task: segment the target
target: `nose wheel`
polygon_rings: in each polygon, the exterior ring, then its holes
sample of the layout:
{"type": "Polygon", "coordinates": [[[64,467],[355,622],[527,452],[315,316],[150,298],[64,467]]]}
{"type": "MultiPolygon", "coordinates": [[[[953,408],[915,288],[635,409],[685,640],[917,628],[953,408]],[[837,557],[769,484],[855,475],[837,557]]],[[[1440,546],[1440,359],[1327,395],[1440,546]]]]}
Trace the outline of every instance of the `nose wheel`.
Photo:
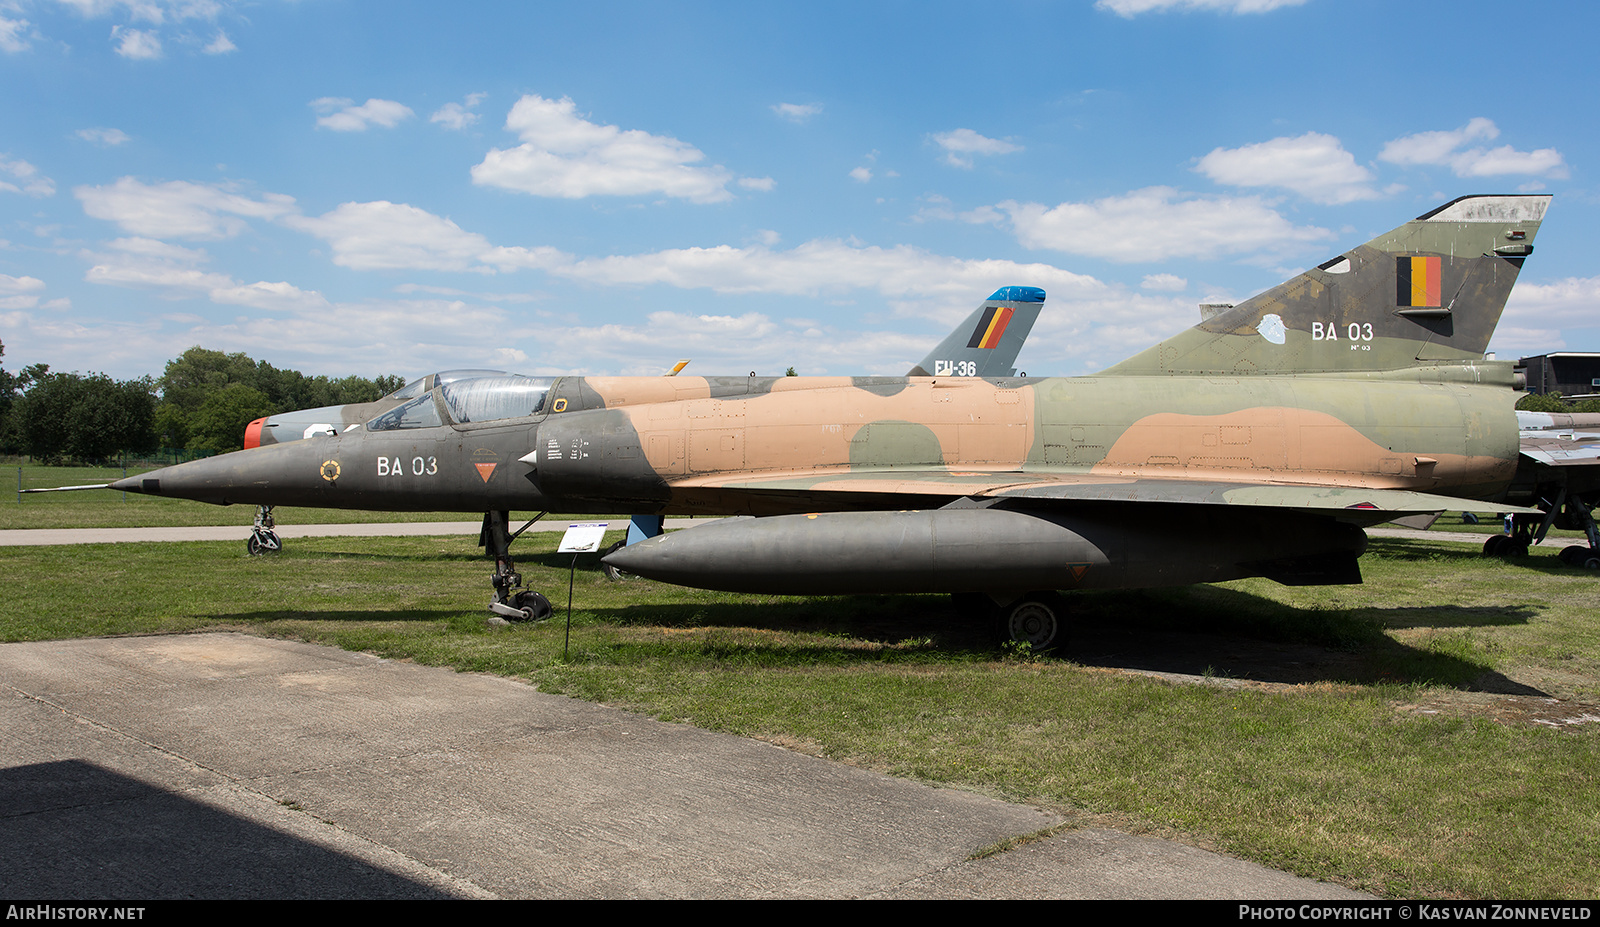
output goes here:
{"type": "Polygon", "coordinates": [[[247,551],[252,557],[281,551],[282,547],[281,541],[274,531],[275,521],[272,511],[272,506],[263,504],[258,507],[253,526],[251,535],[247,540],[247,551]]]}
{"type": "Polygon", "coordinates": [[[508,529],[509,512],[499,511],[486,513],[480,535],[480,543],[495,560],[495,569],[490,579],[495,593],[487,609],[492,615],[505,621],[522,623],[542,621],[553,615],[553,608],[546,597],[536,591],[522,588],[522,579],[509,552],[510,543],[547,513],[541,512],[513,534],[508,529]]]}

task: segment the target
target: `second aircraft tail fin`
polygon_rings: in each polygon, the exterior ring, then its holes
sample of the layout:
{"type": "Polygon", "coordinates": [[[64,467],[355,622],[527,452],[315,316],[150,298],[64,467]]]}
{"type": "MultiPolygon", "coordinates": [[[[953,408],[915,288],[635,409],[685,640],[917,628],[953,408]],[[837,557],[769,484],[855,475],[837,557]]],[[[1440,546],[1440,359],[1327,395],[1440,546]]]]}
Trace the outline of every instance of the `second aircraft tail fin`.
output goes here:
{"type": "Polygon", "coordinates": [[[1007,286],[999,289],[986,300],[926,357],[909,371],[908,376],[968,376],[1001,378],[1015,375],[1014,363],[1043,306],[1046,292],[1041,288],[1024,286],[1007,286]]]}

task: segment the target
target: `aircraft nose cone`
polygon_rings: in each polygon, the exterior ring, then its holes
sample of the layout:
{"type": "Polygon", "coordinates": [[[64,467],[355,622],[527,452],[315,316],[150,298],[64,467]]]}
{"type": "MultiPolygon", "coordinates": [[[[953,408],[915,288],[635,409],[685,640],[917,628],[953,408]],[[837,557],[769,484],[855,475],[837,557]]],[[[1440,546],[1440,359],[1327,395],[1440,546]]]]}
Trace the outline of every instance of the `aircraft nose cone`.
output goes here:
{"type": "Polygon", "coordinates": [[[161,494],[160,485],[160,474],[166,472],[172,468],[163,468],[158,470],[137,476],[123,478],[110,484],[111,490],[157,495],[161,494]]]}

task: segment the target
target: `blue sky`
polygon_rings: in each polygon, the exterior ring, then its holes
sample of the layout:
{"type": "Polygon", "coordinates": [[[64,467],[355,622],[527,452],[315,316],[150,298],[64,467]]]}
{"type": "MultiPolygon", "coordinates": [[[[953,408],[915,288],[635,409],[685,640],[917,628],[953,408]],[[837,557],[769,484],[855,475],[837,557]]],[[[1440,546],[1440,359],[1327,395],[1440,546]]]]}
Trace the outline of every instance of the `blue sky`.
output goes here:
{"type": "Polygon", "coordinates": [[[1596,152],[1598,4],[1565,1],[1517,6],[1471,0],[1116,0],[972,4],[930,2],[435,4],[333,0],[0,0],[0,334],[8,370],[34,363],[126,377],[160,373],[165,362],[196,343],[316,374],[404,374],[487,364],[526,373],[654,374],[689,356],[691,373],[901,374],[996,286],[1044,286],[1050,298],[1018,365],[1032,375],[1092,373],[1198,321],[1198,302],[1242,299],[1461,194],[1536,191],[1556,198],[1491,348],[1504,358],[1555,350],[1600,350],[1600,191],[1588,169],[1596,152]]]}

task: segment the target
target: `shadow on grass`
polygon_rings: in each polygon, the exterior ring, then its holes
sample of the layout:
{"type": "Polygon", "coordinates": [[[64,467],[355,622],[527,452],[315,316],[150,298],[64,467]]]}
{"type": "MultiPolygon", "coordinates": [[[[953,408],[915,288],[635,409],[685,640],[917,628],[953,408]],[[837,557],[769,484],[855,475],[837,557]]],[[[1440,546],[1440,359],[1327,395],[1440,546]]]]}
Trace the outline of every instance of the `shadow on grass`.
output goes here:
{"type": "MultiPolygon", "coordinates": [[[[1300,609],[1241,591],[1209,586],[1176,589],[1087,593],[1069,597],[1073,611],[1070,638],[1049,655],[1086,666],[1295,684],[1324,682],[1360,685],[1422,683],[1509,694],[1544,694],[1509,680],[1470,656],[1407,645],[1386,635],[1383,628],[1395,626],[1384,609],[1300,609]]],[[[600,621],[622,627],[686,630],[756,628],[781,634],[830,636],[840,640],[837,646],[754,636],[704,635],[681,645],[698,649],[700,656],[802,666],[808,661],[993,660],[999,650],[991,625],[958,611],[948,596],[860,596],[807,599],[778,598],[740,602],[634,605],[589,611],[600,621]]],[[[1443,609],[1450,621],[1437,624],[1469,626],[1527,621],[1533,609],[1443,609]]]]}
{"type": "Polygon", "coordinates": [[[1548,537],[1543,544],[1531,547],[1528,555],[1508,558],[1485,558],[1480,548],[1456,543],[1409,539],[1369,537],[1369,546],[1364,558],[1385,560],[1403,563],[1436,563],[1446,566],[1467,568],[1500,562],[1517,568],[1547,575],[1580,577],[1594,574],[1567,565],[1558,558],[1560,551],[1571,544],[1584,544],[1583,538],[1564,538],[1548,537]]]}
{"type": "Polygon", "coordinates": [[[673,629],[752,628],[787,634],[825,636],[840,639],[841,645],[859,649],[862,643],[920,641],[927,649],[978,652],[990,657],[996,647],[988,623],[957,612],[947,595],[834,596],[809,598],[783,597],[745,597],[745,601],[638,604],[588,610],[598,619],[622,627],[644,627],[673,629]]]}

